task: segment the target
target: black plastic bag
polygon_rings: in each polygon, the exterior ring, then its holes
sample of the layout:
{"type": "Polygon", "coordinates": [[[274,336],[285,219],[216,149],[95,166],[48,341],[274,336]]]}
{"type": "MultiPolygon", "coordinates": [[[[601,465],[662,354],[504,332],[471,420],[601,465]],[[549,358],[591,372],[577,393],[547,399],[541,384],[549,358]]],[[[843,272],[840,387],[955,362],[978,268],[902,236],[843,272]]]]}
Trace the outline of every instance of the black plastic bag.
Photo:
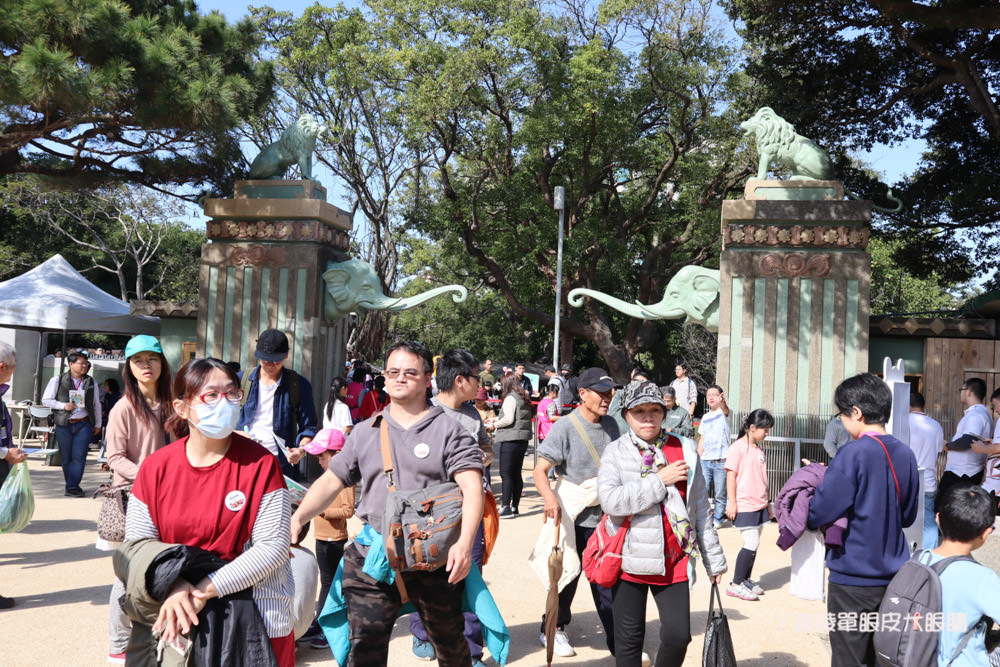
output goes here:
{"type": "Polygon", "coordinates": [[[703,662],[703,667],[736,667],[737,663],[735,656],[733,643],[726,616],[723,610],[718,584],[712,583],[709,613],[704,639],[703,662]],[[718,600],[718,610],[714,608],[718,600]]]}

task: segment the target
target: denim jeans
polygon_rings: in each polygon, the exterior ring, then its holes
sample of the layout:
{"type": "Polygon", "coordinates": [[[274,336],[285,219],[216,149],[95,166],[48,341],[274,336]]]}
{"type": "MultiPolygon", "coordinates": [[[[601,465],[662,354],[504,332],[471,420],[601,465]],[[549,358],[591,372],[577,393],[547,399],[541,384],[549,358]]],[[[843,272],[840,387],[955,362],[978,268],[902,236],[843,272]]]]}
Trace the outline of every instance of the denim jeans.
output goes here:
{"type": "Polygon", "coordinates": [[[92,425],[89,419],[81,422],[71,423],[66,426],[55,426],[55,434],[60,452],[66,491],[80,490],[80,484],[84,471],[89,445],[93,431],[92,425]]]}
{"type": "Polygon", "coordinates": [[[714,522],[721,523],[725,517],[725,509],[727,497],[726,480],[725,460],[713,461],[702,459],[703,474],[706,482],[706,490],[714,484],[714,494],[710,496],[710,508],[711,506],[711,498],[714,498],[714,522]]]}
{"type": "Polygon", "coordinates": [[[924,493],[923,549],[933,549],[937,547],[939,538],[938,529],[935,518],[935,492],[924,493]]]}

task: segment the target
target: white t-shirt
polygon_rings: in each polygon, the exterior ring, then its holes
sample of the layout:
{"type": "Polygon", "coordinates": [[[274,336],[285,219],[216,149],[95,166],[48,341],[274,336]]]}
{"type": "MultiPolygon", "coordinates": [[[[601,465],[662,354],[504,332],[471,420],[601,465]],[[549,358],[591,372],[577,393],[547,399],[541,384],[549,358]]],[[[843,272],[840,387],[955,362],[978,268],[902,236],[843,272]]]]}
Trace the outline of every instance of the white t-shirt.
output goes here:
{"type": "Polygon", "coordinates": [[[328,413],[326,409],[323,410],[323,429],[336,429],[346,434],[345,428],[353,426],[353,421],[351,417],[350,409],[345,402],[337,400],[334,404],[332,418],[328,417],[328,413]]]}
{"type": "MultiPolygon", "coordinates": [[[[988,492],[992,491],[1000,494],[1000,464],[1000,458],[988,459],[988,465],[987,465],[983,481],[981,486],[988,492]]],[[[998,418],[994,431],[993,438],[993,443],[1000,443],[1000,418],[998,418]]]]}
{"type": "MultiPolygon", "coordinates": [[[[971,434],[986,440],[990,440],[993,429],[993,421],[986,407],[982,404],[976,404],[966,409],[964,414],[957,426],[954,440],[966,434],[971,434]]],[[[946,470],[951,471],[958,475],[973,476],[983,470],[986,456],[970,450],[966,451],[948,452],[946,470]]]]}
{"type": "Polygon", "coordinates": [[[909,433],[910,439],[909,446],[913,451],[924,480],[923,489],[924,493],[936,492],[937,487],[936,476],[936,467],[937,455],[943,448],[944,440],[943,429],[940,423],[923,413],[911,413],[909,415],[909,433]]]}
{"type": "Polygon", "coordinates": [[[274,398],[278,383],[268,385],[258,382],[258,399],[255,413],[249,429],[251,437],[262,444],[274,455],[278,456],[278,448],[275,442],[275,435],[273,431],[274,398]]]}
{"type": "Polygon", "coordinates": [[[690,403],[697,403],[698,397],[697,385],[688,377],[682,378],[677,378],[671,382],[670,386],[675,389],[675,396],[676,404],[690,411],[690,403]]]}

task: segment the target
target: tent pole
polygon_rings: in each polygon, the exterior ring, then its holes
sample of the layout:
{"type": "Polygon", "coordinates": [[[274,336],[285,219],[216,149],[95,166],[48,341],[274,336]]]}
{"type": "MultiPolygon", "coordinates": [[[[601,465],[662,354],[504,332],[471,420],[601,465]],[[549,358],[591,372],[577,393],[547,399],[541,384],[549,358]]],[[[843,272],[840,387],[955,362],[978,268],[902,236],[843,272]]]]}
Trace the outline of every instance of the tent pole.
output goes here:
{"type": "Polygon", "coordinates": [[[62,339],[60,361],[58,377],[61,377],[64,372],[64,369],[66,360],[67,352],[66,347],[67,331],[65,328],[62,333],[62,339]]]}
{"type": "Polygon", "coordinates": [[[36,360],[36,365],[34,377],[32,400],[36,404],[40,402],[41,392],[40,384],[43,365],[43,353],[45,338],[47,334],[40,330],[38,333],[39,337],[38,342],[36,360]]]}

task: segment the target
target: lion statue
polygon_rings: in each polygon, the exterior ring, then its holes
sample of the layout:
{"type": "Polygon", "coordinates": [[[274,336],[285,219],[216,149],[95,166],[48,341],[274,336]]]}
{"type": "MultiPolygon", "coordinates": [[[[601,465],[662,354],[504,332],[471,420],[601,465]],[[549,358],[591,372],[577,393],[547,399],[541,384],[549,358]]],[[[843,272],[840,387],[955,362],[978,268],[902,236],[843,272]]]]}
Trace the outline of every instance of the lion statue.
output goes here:
{"type": "Polygon", "coordinates": [[[316,140],[327,132],[327,128],[309,114],[301,114],[294,124],[285,129],[278,140],[266,146],[252,162],[248,176],[250,180],[281,180],[290,166],[297,164],[300,170],[302,179],[312,179],[312,154],[315,149],[316,140]]]}
{"type": "MultiPolygon", "coordinates": [[[[832,161],[826,151],[811,140],[797,133],[793,125],[778,115],[769,107],[762,107],[755,114],[740,125],[746,136],[754,135],[759,157],[757,175],[757,179],[766,179],[770,164],[775,163],[788,168],[791,173],[790,180],[836,180],[832,161]]],[[[902,201],[893,196],[890,188],[886,197],[895,204],[894,209],[873,205],[875,209],[885,212],[896,212],[902,209],[902,201]]],[[[847,196],[853,199],[861,199],[856,195],[846,191],[847,196]]]]}
{"type": "Polygon", "coordinates": [[[752,117],[740,124],[746,135],[754,135],[759,156],[757,179],[765,179],[771,163],[774,162],[791,169],[791,180],[834,180],[833,164],[826,152],[811,140],[797,133],[791,124],[779,116],[769,107],[762,107],[752,117]]]}

